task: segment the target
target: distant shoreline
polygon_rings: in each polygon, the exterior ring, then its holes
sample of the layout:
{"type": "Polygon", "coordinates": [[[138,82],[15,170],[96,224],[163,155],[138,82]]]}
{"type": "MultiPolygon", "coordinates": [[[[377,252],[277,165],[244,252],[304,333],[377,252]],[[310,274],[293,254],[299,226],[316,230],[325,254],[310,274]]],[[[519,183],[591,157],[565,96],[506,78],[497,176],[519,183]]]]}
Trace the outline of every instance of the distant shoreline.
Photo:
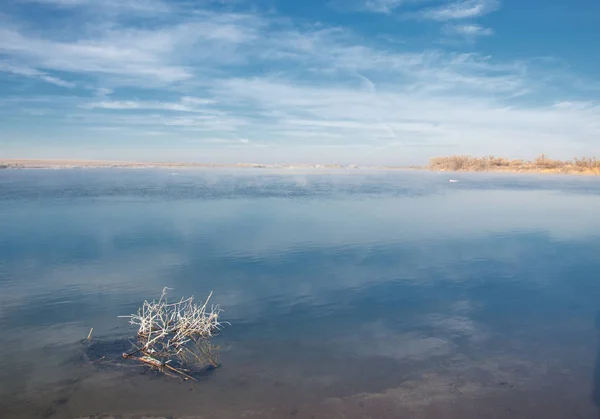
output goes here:
{"type": "Polygon", "coordinates": [[[178,162],[137,162],[102,160],[49,159],[0,159],[0,169],[61,169],[84,168],[154,168],[187,169],[192,168],[205,169],[234,168],[251,169],[255,168],[266,169],[339,169],[354,170],[358,169],[391,170],[424,169],[427,168],[400,166],[367,166],[351,165],[329,164],[269,164],[247,163],[222,164],[178,162]]]}
{"type": "Polygon", "coordinates": [[[373,166],[326,164],[268,164],[246,163],[221,164],[213,163],[169,162],[137,162],[110,160],[43,159],[0,159],[0,169],[81,169],[90,168],[150,169],[154,168],[177,169],[270,169],[293,170],[374,170],[392,171],[399,170],[421,170],[452,173],[461,172],[465,173],[486,172],[514,173],[555,174],[584,175],[600,175],[600,161],[593,158],[585,158],[568,161],[551,160],[542,155],[533,161],[519,160],[510,160],[502,158],[490,157],[453,156],[432,158],[428,166],[373,166]]]}

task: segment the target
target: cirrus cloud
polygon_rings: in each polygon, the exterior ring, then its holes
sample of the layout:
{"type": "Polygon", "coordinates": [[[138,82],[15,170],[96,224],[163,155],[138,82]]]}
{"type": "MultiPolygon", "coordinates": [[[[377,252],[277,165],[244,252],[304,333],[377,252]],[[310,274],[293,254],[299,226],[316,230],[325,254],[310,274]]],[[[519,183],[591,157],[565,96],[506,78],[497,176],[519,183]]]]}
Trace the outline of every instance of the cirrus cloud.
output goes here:
{"type": "MultiPolygon", "coordinates": [[[[82,132],[89,150],[98,145],[124,159],[136,159],[136,145],[143,144],[145,152],[162,158],[170,153],[173,159],[189,158],[190,147],[210,144],[210,149],[197,149],[204,160],[242,160],[315,159],[315,150],[322,150],[323,159],[347,159],[362,162],[418,163],[435,153],[495,153],[533,155],[543,151],[562,158],[599,149],[600,125],[596,98],[590,96],[589,83],[553,65],[536,66],[529,58],[499,59],[465,41],[456,51],[448,44],[391,43],[357,26],[323,22],[311,22],[272,11],[249,10],[243,4],[217,9],[203,2],[202,7],[181,3],[164,2],[164,7],[144,8],[144,14],[116,15],[114,3],[108,0],[99,3],[81,0],[37,0],[27,6],[52,7],[65,13],[97,14],[96,19],[70,20],[67,26],[56,29],[61,21],[35,21],[25,12],[0,21],[0,53],[5,57],[0,66],[0,77],[11,77],[0,99],[0,116],[16,121],[3,139],[11,153],[27,154],[27,144],[44,145],[55,150],[81,150],[82,132]],[[561,91],[555,90],[557,75],[567,81],[561,91]],[[50,127],[40,134],[32,127],[41,125],[50,127]],[[126,155],[122,142],[131,142],[126,155]],[[566,104],[589,103],[585,107],[566,104]],[[49,84],[62,88],[44,89],[49,84]]],[[[499,8],[495,0],[466,0],[446,2],[370,1],[371,18],[387,21],[395,14],[427,20],[436,42],[441,31],[446,37],[467,40],[490,36],[494,30],[472,21],[499,8]]],[[[402,21],[412,25],[426,25],[422,22],[402,21]]]]}

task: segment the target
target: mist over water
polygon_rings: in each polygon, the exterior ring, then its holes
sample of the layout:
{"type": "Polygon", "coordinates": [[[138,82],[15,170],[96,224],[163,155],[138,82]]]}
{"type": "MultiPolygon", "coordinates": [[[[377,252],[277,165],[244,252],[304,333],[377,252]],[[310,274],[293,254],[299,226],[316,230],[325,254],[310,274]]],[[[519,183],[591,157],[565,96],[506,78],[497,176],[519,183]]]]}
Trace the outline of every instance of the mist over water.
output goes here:
{"type": "Polygon", "coordinates": [[[262,417],[561,418],[568,417],[597,418],[600,401],[600,216],[600,181],[595,178],[501,174],[451,174],[460,182],[450,183],[448,174],[420,172],[280,172],[265,170],[73,170],[4,170],[0,176],[0,416],[13,418],[132,417],[262,417]],[[117,358],[135,331],[120,316],[132,313],[144,300],[158,297],[164,286],[173,288],[174,296],[192,295],[203,299],[211,290],[230,324],[219,337],[222,367],[203,376],[197,384],[156,376],[117,358]],[[94,327],[92,344],[80,343],[94,327]]]}

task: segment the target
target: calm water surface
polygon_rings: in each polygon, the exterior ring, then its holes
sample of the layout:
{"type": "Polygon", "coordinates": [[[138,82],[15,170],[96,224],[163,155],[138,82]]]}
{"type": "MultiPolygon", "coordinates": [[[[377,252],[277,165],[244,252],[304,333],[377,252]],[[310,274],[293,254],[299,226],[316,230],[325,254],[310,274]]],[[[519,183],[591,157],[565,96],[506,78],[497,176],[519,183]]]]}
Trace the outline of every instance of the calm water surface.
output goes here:
{"type": "Polygon", "coordinates": [[[0,418],[146,417],[235,418],[597,418],[600,401],[600,180],[595,178],[503,175],[452,175],[459,183],[449,183],[449,174],[410,172],[335,172],[331,174],[253,171],[85,170],[0,170],[0,418]],[[120,316],[132,313],[144,299],[156,298],[165,286],[173,288],[172,294],[205,297],[211,290],[231,324],[219,337],[222,367],[202,376],[197,384],[154,375],[117,357],[135,331],[120,316]],[[93,326],[92,343],[81,343],[93,326]]]}

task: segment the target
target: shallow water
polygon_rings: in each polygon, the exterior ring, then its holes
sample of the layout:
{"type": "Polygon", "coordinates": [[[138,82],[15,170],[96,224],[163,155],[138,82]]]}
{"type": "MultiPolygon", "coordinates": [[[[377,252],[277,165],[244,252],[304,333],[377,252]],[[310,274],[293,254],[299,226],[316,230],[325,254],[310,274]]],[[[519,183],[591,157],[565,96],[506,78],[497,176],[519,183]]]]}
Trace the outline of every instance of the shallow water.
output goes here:
{"type": "Polygon", "coordinates": [[[459,182],[449,184],[449,174],[418,172],[277,172],[265,170],[3,170],[0,176],[0,418],[132,417],[247,418],[273,417],[406,418],[597,418],[600,401],[600,180],[594,178],[501,174],[452,174],[459,182]],[[154,375],[117,358],[133,331],[120,316],[132,313],[143,300],[157,297],[166,285],[177,295],[215,296],[230,324],[218,339],[223,367],[204,375],[197,384],[154,375]],[[94,327],[92,343],[80,343],[94,327]]]}

